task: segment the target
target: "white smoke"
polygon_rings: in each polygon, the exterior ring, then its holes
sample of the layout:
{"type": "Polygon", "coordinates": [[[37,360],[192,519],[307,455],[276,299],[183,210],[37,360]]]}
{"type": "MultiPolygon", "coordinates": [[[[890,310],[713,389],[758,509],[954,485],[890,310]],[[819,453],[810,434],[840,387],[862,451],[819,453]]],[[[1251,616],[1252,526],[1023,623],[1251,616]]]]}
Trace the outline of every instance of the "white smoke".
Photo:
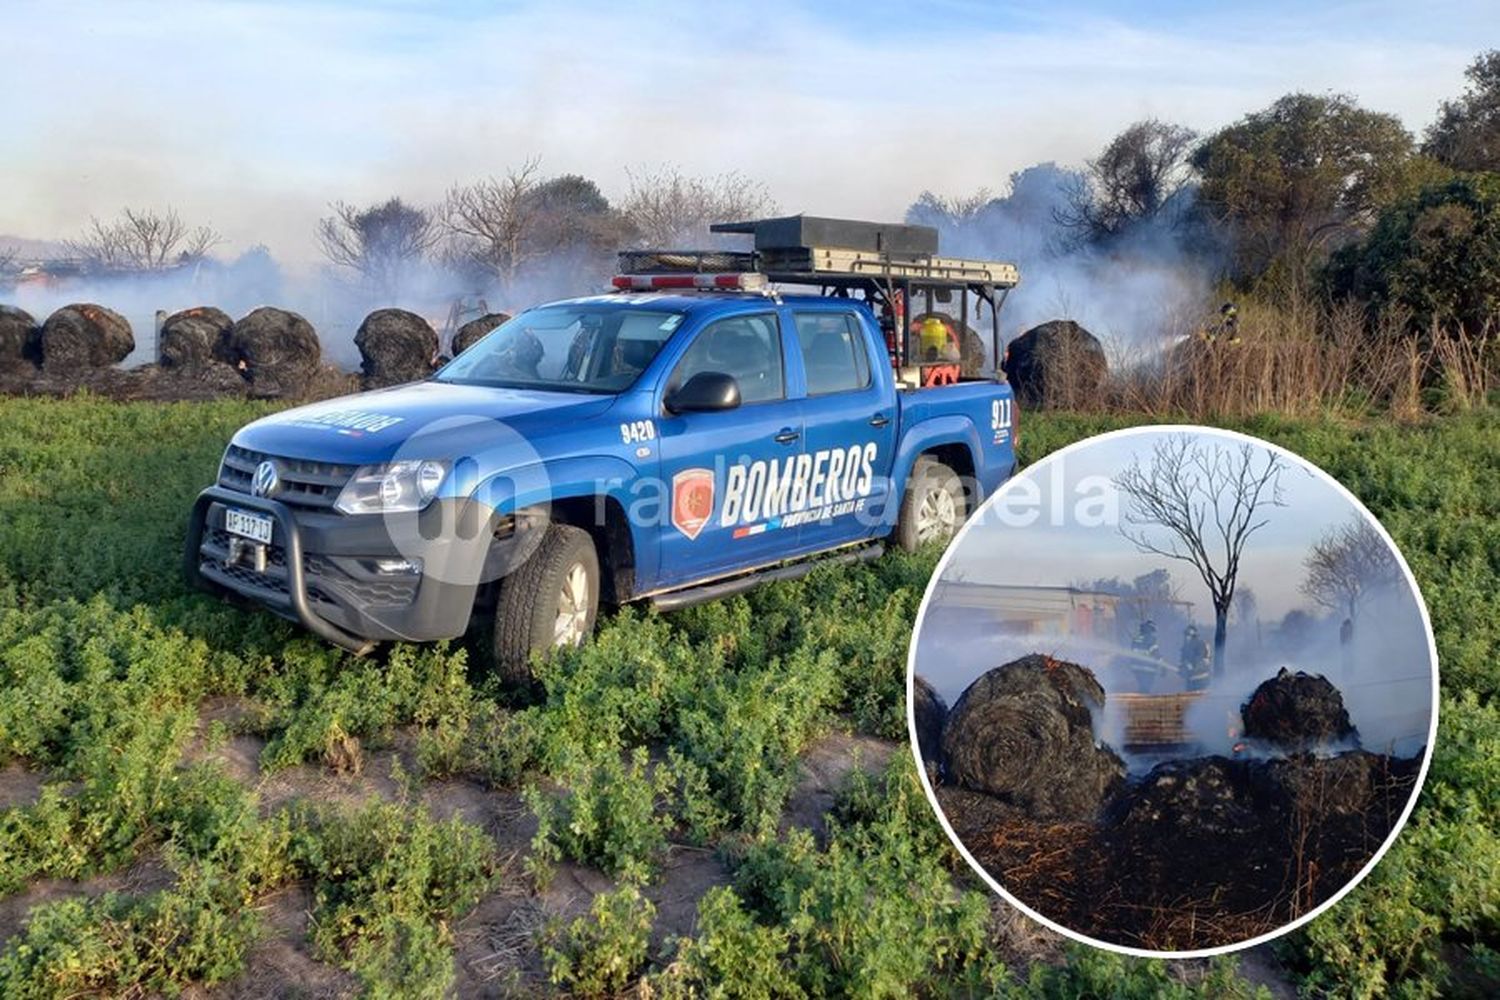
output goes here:
{"type": "Polygon", "coordinates": [[[1045,162],[1012,175],[1009,192],[959,219],[920,201],[908,211],[908,221],[937,226],[942,253],[1012,261],[1020,268],[1021,284],[1009,294],[1002,316],[1004,341],[1008,342],[1039,323],[1054,319],[1072,319],[1097,336],[1113,354],[1112,364],[1135,361],[1201,324],[1213,308],[1211,293],[1220,265],[1216,253],[1193,237],[1186,223],[1195,191],[1187,189],[1155,220],[1139,225],[1107,245],[1082,243],[1060,219],[1068,210],[1069,193],[1081,180],[1079,173],[1045,162]]]}

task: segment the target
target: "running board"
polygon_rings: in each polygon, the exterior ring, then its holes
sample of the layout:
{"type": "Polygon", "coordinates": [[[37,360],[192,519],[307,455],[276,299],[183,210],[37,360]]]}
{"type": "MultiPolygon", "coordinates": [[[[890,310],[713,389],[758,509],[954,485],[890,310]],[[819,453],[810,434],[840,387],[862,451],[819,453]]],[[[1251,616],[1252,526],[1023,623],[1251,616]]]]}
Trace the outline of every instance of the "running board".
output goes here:
{"type": "Polygon", "coordinates": [[[826,564],[843,565],[869,561],[881,555],[885,549],[883,543],[877,542],[864,547],[753,572],[725,580],[662,593],[648,599],[651,605],[660,611],[673,611],[740,593],[767,582],[792,580],[805,576],[815,568],[826,564]]]}

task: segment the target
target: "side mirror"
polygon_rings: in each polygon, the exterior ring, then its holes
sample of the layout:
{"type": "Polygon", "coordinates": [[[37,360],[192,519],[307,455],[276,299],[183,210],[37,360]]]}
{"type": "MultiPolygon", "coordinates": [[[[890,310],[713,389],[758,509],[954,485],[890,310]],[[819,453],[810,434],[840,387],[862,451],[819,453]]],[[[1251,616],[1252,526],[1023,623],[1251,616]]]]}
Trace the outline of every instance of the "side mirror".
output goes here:
{"type": "Polygon", "coordinates": [[[723,411],[736,408],[742,404],[737,380],[728,374],[708,371],[695,374],[685,383],[668,393],[664,401],[665,408],[672,413],[723,411]]]}

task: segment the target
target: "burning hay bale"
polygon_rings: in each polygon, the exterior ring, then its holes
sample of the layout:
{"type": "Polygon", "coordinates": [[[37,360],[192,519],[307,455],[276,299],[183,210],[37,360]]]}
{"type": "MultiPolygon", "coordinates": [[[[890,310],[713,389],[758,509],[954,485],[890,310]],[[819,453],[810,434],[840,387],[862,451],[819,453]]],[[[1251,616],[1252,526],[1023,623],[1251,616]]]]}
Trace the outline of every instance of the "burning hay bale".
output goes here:
{"type": "Polygon", "coordinates": [[[228,313],[213,307],[196,307],[174,313],[163,322],[159,336],[158,349],[161,365],[171,368],[201,369],[214,362],[226,363],[231,356],[229,342],[234,323],[228,313]]]}
{"type": "Polygon", "coordinates": [[[365,318],[357,331],[354,342],[361,355],[364,380],[366,388],[375,388],[419,380],[431,373],[438,350],[438,334],[424,318],[405,310],[389,308],[374,311],[365,318]]]}
{"type": "Polygon", "coordinates": [[[943,768],[946,781],[1002,798],[1021,806],[1038,819],[1087,819],[1096,816],[1104,802],[1122,783],[1126,769],[1117,754],[1095,745],[1092,713],[1103,706],[1105,693],[1093,674],[1083,666],[1033,654],[988,671],[967,688],[949,714],[942,736],[943,768]]]}
{"type": "Polygon", "coordinates": [[[1082,401],[1097,392],[1107,374],[1108,364],[1102,344],[1093,334],[1072,320],[1053,320],[1034,327],[1012,341],[1006,351],[1004,371],[1023,405],[1065,405],[1082,401]]]}
{"type": "Polygon", "coordinates": [[[948,710],[946,703],[924,678],[913,677],[913,711],[921,760],[934,767],[940,766],[942,733],[948,710]]]}
{"type": "Polygon", "coordinates": [[[228,361],[245,373],[257,397],[299,397],[307,395],[320,373],[320,346],[314,329],[306,319],[296,313],[272,307],[260,307],[234,323],[227,343],[228,361]]]}
{"type": "Polygon", "coordinates": [[[1340,693],[1325,677],[1300,671],[1293,673],[1283,667],[1275,677],[1263,682],[1241,708],[1245,738],[1260,741],[1281,749],[1294,751],[1315,749],[1348,742],[1357,745],[1359,735],[1351,722],[1340,693]]]}
{"type": "Polygon", "coordinates": [[[0,372],[8,373],[27,370],[33,367],[39,359],[39,339],[40,329],[34,318],[27,312],[14,306],[0,305],[0,372]]]}
{"type": "Polygon", "coordinates": [[[507,313],[489,313],[463,324],[454,333],[450,349],[451,356],[455,357],[470,347],[496,328],[511,318],[507,313]]]}
{"type": "Polygon", "coordinates": [[[43,367],[51,373],[62,375],[74,375],[95,369],[107,368],[124,360],[136,346],[129,322],[118,313],[96,304],[82,303],[60,307],[45,321],[40,334],[40,347],[43,367]]]}

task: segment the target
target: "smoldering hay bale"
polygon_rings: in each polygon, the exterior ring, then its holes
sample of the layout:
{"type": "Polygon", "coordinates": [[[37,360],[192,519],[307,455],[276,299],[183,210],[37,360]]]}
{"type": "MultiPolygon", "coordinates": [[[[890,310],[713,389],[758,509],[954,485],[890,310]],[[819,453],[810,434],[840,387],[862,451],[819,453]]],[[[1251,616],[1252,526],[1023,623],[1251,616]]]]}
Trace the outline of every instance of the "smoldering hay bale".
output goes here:
{"type": "Polygon", "coordinates": [[[97,304],[79,303],[58,308],[43,324],[39,338],[43,366],[51,372],[59,374],[76,374],[95,369],[110,367],[122,361],[133,351],[135,344],[130,324],[122,315],[97,304]]]}
{"type": "Polygon", "coordinates": [[[1034,327],[1012,341],[1006,351],[1004,367],[1008,379],[1022,404],[1035,406],[1080,401],[1097,392],[1109,368],[1102,344],[1092,333],[1072,320],[1052,320],[1034,327]]]}
{"type": "Polygon", "coordinates": [[[942,735],[943,774],[948,783],[991,794],[1021,806],[1035,819],[1092,819],[1106,800],[1120,785],[1126,772],[1122,760],[1110,750],[1095,745],[1092,714],[1103,707],[1105,693],[1092,673],[1080,665],[1033,654],[992,669],[970,684],[949,714],[942,735]]]}
{"type": "Polygon", "coordinates": [[[0,304],[0,372],[8,372],[32,368],[38,359],[40,328],[31,314],[17,307],[0,304]]]}
{"type": "Polygon", "coordinates": [[[1262,741],[1283,750],[1309,750],[1341,743],[1358,743],[1358,734],[1350,719],[1339,690],[1324,677],[1300,671],[1294,673],[1282,667],[1276,676],[1260,684],[1240,709],[1246,739],[1262,741]]]}
{"type": "Polygon", "coordinates": [[[1157,765],[1141,780],[1133,784],[1124,799],[1118,825],[1129,827],[1153,827],[1172,831],[1174,835],[1201,834],[1235,834],[1258,827],[1262,816],[1250,783],[1251,762],[1216,756],[1167,761],[1157,765]]]}
{"type": "Polygon", "coordinates": [[[319,341],[311,324],[299,314],[273,307],[259,307],[233,324],[228,343],[228,360],[245,373],[258,396],[291,397],[304,395],[318,375],[321,357],[319,341]]]}
{"type": "Polygon", "coordinates": [[[161,365],[170,368],[202,368],[216,361],[225,362],[230,356],[229,341],[234,322],[228,314],[215,307],[204,306],[182,310],[171,315],[163,323],[159,337],[159,352],[161,365]]]}
{"type": "Polygon", "coordinates": [[[940,765],[942,730],[949,710],[945,702],[925,679],[917,675],[913,680],[913,710],[919,750],[923,761],[933,765],[940,765]]]}
{"type": "Polygon", "coordinates": [[[465,323],[455,331],[450,349],[451,354],[454,358],[511,318],[507,313],[489,313],[483,316],[465,323]]]}
{"type": "Polygon", "coordinates": [[[392,385],[422,379],[431,372],[438,350],[438,335],[426,320],[414,313],[402,309],[388,308],[374,311],[366,317],[359,327],[354,340],[363,360],[361,368],[367,387],[392,385]]]}

